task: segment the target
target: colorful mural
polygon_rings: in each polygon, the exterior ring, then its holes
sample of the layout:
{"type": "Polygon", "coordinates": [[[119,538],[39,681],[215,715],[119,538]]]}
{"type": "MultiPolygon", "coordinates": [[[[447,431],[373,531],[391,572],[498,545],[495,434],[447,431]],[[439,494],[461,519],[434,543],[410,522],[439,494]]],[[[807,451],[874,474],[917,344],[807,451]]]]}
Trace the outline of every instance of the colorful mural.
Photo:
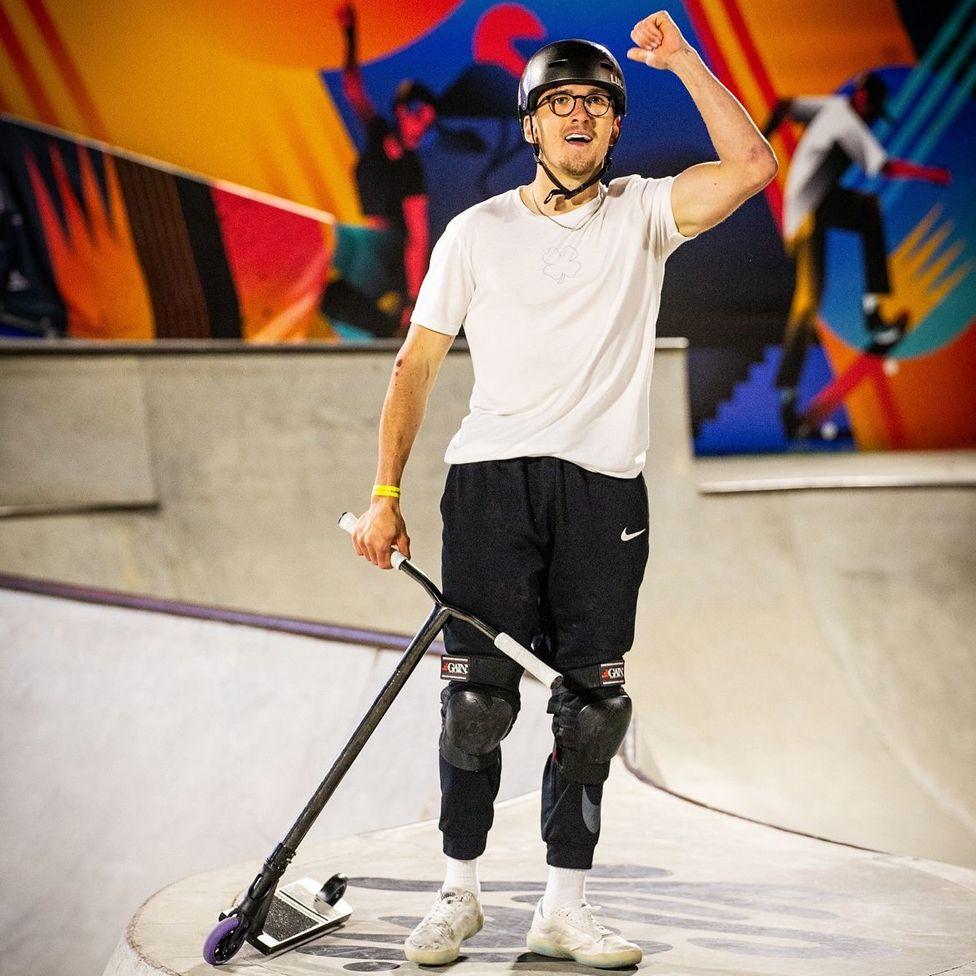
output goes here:
{"type": "MultiPolygon", "coordinates": [[[[438,0],[406,7],[384,0],[319,7],[302,0],[274,10],[252,1],[172,4],[146,0],[128,8],[124,31],[107,0],[0,0],[0,71],[3,309],[10,321],[43,323],[45,332],[87,338],[243,338],[250,341],[362,341],[403,335],[433,242],[456,212],[531,178],[532,160],[514,117],[515,84],[527,57],[546,40],[583,35],[610,46],[624,63],[631,105],[610,175],[663,176],[715,155],[694,104],[676,78],[626,63],[630,28],[650,10],[630,0],[592,9],[551,1],[438,0]]],[[[964,155],[974,131],[976,0],[865,0],[853,6],[826,0],[788,6],[769,0],[686,0],[664,4],[685,35],[768,135],[782,166],[765,193],[671,259],[657,331],[690,338],[690,404],[698,453],[972,446],[976,441],[976,285],[972,242],[976,175],[964,155]]]]}
{"type": "Polygon", "coordinates": [[[0,121],[0,154],[8,225],[39,230],[12,235],[4,254],[7,294],[3,306],[18,320],[44,320],[46,328],[74,339],[142,340],[224,338],[266,343],[339,338],[317,311],[339,235],[331,218],[274,203],[226,184],[209,183],[8,121],[0,121]]]}
{"type": "Polygon", "coordinates": [[[976,133],[973,101],[976,2],[953,4],[919,30],[919,19],[875,2],[843,12],[845,30],[839,38],[823,17],[836,15],[823,4],[804,5],[801,15],[774,5],[724,3],[687,3],[714,69],[765,127],[781,160],[780,176],[766,193],[788,253],[794,261],[794,291],[781,342],[759,349],[732,379],[717,406],[704,405],[698,418],[696,447],[700,453],[725,453],[731,450],[938,448],[976,443],[976,396],[971,391],[976,372],[976,288],[972,241],[976,177],[962,150],[976,133]],[[814,61],[790,51],[798,32],[825,57],[818,76],[814,61]]]}

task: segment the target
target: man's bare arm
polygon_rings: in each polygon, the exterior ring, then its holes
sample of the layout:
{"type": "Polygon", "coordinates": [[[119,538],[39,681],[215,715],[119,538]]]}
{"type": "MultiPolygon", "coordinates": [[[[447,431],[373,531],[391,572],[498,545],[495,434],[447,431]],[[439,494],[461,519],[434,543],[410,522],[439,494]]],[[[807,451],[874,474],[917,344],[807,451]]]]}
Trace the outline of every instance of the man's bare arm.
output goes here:
{"type": "MultiPolygon", "coordinates": [[[[456,337],[434,331],[413,323],[403,345],[397,354],[381,416],[379,431],[378,460],[375,483],[399,486],[408,459],[425,414],[427,401],[445,356],[456,337]]],[[[409,558],[409,539],[401,512],[399,498],[372,497],[369,510],[361,516],[352,537],[355,550],[381,568],[388,569],[392,566],[390,559],[392,545],[409,558]]]]}
{"type": "Polygon", "coordinates": [[[735,96],[711,73],[698,54],[685,40],[667,12],[661,11],[637,23],[631,36],[639,46],[628,50],[628,57],[656,68],[670,70],[681,79],[700,112],[719,158],[718,162],[707,162],[690,167],[676,177],[672,190],[672,208],[679,231],[688,237],[706,230],[725,219],[747,199],[767,185],[775,176],[778,168],[775,154],[735,96]]]}

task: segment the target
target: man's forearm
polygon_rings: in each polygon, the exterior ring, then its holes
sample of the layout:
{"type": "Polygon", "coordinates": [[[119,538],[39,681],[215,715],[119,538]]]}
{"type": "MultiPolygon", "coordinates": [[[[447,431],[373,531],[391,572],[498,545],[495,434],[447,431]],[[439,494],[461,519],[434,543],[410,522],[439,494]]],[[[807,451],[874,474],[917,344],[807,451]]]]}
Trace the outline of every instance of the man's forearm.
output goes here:
{"type": "Polygon", "coordinates": [[[432,381],[428,364],[422,361],[415,362],[402,352],[398,354],[382,411],[379,429],[378,463],[375,484],[399,485],[414,442],[423,420],[432,381]]]}
{"type": "Polygon", "coordinates": [[[724,163],[751,168],[766,169],[775,158],[770,147],[740,102],[711,72],[693,48],[687,47],[675,52],[669,60],[668,66],[682,81],[700,112],[720,161],[724,163]]]}

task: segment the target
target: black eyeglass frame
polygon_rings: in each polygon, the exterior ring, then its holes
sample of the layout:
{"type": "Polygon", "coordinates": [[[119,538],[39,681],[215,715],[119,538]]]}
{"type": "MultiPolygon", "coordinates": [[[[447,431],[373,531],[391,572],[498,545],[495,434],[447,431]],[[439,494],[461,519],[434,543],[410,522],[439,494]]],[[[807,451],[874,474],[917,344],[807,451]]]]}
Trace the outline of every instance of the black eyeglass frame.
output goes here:
{"type": "Polygon", "coordinates": [[[575,111],[577,99],[582,99],[584,110],[591,118],[603,118],[614,104],[613,100],[610,95],[602,92],[591,92],[584,95],[574,95],[563,91],[544,96],[537,101],[537,109],[544,104],[548,105],[551,112],[558,117],[565,118],[575,111]],[[567,98],[573,100],[567,112],[563,113],[558,112],[552,104],[553,98],[567,98]],[[587,104],[587,100],[592,98],[602,99],[606,101],[606,109],[600,113],[593,113],[587,104]]]}

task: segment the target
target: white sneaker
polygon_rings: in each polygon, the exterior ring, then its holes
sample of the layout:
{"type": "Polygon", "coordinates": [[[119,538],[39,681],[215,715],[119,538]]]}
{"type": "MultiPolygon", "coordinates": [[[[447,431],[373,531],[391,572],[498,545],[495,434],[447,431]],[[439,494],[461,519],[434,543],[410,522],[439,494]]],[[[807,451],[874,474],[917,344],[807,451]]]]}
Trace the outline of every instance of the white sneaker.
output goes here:
{"type": "Polygon", "coordinates": [[[542,915],[542,899],[539,900],[526,942],[527,946],[533,952],[554,958],[573,959],[580,964],[601,968],[611,968],[636,965],[642,958],[641,948],[617,935],[594,919],[591,906],[584,902],[575,907],[563,906],[554,910],[548,918],[542,915]]]}
{"type": "Polygon", "coordinates": [[[439,891],[437,899],[430,910],[405,941],[404,950],[407,960],[424,965],[442,965],[453,961],[458,958],[461,942],[479,933],[484,923],[484,917],[478,897],[472,891],[453,888],[439,891]]]}

